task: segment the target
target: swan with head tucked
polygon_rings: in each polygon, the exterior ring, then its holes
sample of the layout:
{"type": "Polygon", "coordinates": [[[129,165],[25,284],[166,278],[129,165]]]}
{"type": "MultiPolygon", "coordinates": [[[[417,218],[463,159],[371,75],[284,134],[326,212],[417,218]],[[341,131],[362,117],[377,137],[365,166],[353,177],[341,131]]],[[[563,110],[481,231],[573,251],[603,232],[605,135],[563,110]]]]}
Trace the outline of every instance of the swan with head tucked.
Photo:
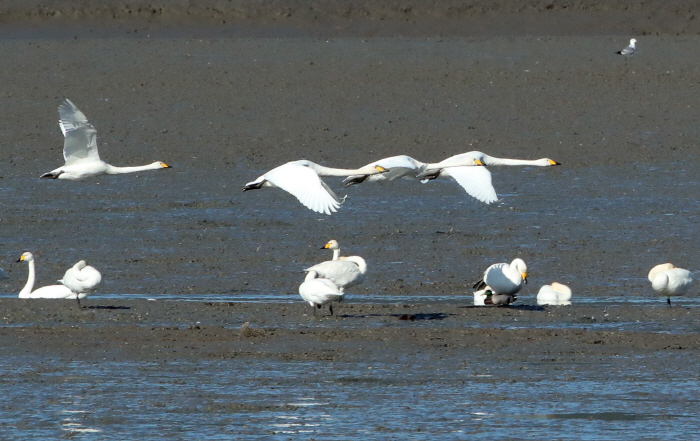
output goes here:
{"type": "Polygon", "coordinates": [[[316,278],[318,274],[314,271],[310,271],[306,274],[305,281],[299,286],[299,293],[301,297],[313,307],[314,313],[324,305],[329,304],[330,315],[333,315],[332,302],[341,302],[344,295],[341,289],[331,280],[324,278],[316,278]]]}
{"type": "Polygon", "coordinates": [[[571,305],[571,301],[572,293],[571,289],[567,286],[557,282],[555,282],[550,285],[545,285],[540,288],[536,300],[538,305],[554,305],[556,306],[571,305]]]}
{"type": "Polygon", "coordinates": [[[336,260],[326,261],[312,266],[304,270],[306,273],[315,272],[319,278],[331,280],[339,289],[341,293],[346,289],[357,285],[361,283],[365,280],[367,269],[367,265],[364,259],[359,256],[343,256],[336,260]]]}
{"type": "Polygon", "coordinates": [[[684,296],[689,290],[693,283],[693,276],[691,272],[685,269],[677,268],[672,263],[666,263],[658,265],[651,269],[648,275],[648,279],[652,284],[652,288],[661,296],[666,296],[669,307],[671,306],[670,296],[684,296]]]}
{"type": "Polygon", "coordinates": [[[482,279],[474,285],[474,289],[481,290],[486,288],[486,286],[490,287],[493,294],[505,294],[510,295],[518,293],[522,287],[524,283],[527,283],[527,268],[525,263],[522,259],[516,258],[510,264],[506,263],[502,263],[494,264],[487,268],[482,279]]]}
{"type": "Polygon", "coordinates": [[[42,287],[32,292],[35,280],[35,266],[33,253],[26,252],[21,255],[18,262],[24,261],[28,263],[29,271],[27,283],[19,293],[19,298],[28,299],[44,298],[45,299],[76,299],[76,294],[64,285],[53,285],[42,287]]]}
{"type": "MultiPolygon", "coordinates": [[[[469,195],[482,202],[489,204],[497,200],[496,194],[491,182],[491,175],[489,171],[481,166],[485,165],[478,158],[463,158],[459,168],[454,168],[443,174],[447,176],[451,176],[469,195]]],[[[418,178],[425,170],[438,164],[423,163],[409,156],[402,155],[382,159],[368,165],[377,165],[388,168],[390,172],[377,175],[356,175],[350,176],[343,181],[346,187],[361,183],[367,180],[371,182],[379,182],[390,181],[401,178],[420,179],[424,184],[428,179],[418,178]]]]}
{"type": "Polygon", "coordinates": [[[88,265],[85,260],[81,260],[66,271],[63,277],[59,282],[70,289],[74,293],[85,296],[94,292],[102,279],[101,273],[93,267],[88,265]]]}
{"type": "Polygon", "coordinates": [[[637,40],[633,38],[632,38],[629,45],[623,49],[617,52],[617,54],[626,55],[624,56],[629,56],[633,55],[636,51],[636,44],[637,40]]]}
{"type": "Polygon", "coordinates": [[[64,136],[64,146],[63,150],[65,165],[42,175],[41,178],[80,180],[104,174],[117,174],[130,173],[147,170],[170,168],[167,164],[159,161],[144,166],[126,167],[118,167],[110,165],[99,158],[96,140],[96,130],[89,122],[85,116],[70,100],[66,99],[59,107],[59,124],[64,136]]]}
{"type": "Polygon", "coordinates": [[[277,187],[293,195],[306,207],[316,212],[329,215],[337,210],[344,202],[344,198],[340,198],[319,178],[329,176],[345,176],[361,174],[372,175],[390,171],[380,166],[368,166],[357,169],[341,169],[322,166],[307,160],[297,160],[282,165],[271,170],[243,187],[243,191],[258,189],[265,187],[277,187]]]}

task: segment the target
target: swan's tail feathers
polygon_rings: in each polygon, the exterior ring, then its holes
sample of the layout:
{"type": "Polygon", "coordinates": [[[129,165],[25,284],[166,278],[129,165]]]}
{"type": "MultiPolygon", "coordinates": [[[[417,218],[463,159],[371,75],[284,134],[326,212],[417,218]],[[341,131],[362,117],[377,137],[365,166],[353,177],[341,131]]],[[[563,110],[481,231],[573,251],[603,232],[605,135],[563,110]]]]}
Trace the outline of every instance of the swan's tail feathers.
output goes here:
{"type": "Polygon", "coordinates": [[[40,176],[41,179],[56,179],[64,172],[60,171],[53,171],[51,172],[45,173],[40,176]]]}
{"type": "Polygon", "coordinates": [[[259,189],[263,187],[265,182],[265,180],[258,180],[260,181],[255,181],[248,183],[243,187],[242,191],[246,191],[250,190],[259,189]]]}
{"type": "Polygon", "coordinates": [[[480,280],[473,285],[473,289],[477,290],[481,290],[486,288],[487,286],[483,279],[481,280],[480,280]]]}
{"type": "Polygon", "coordinates": [[[344,187],[348,187],[354,185],[361,184],[367,179],[368,175],[352,175],[350,176],[349,176],[343,180],[344,187]]]}

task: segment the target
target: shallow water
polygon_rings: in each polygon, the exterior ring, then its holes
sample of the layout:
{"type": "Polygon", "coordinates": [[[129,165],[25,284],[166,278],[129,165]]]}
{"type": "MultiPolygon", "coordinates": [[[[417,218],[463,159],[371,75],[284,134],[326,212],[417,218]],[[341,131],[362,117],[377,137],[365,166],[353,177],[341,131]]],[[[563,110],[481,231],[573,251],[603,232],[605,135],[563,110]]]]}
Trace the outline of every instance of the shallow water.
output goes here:
{"type": "Polygon", "coordinates": [[[230,439],[235,436],[264,439],[272,435],[284,435],[286,439],[390,438],[433,439],[437,434],[456,439],[552,439],[560,435],[565,439],[685,439],[699,428],[695,417],[699,409],[697,372],[678,368],[689,360],[667,360],[662,371],[645,371],[646,357],[609,359],[603,363],[546,362],[547,370],[540,371],[543,362],[535,359],[525,363],[502,363],[495,367],[465,359],[458,369],[442,361],[411,357],[393,364],[374,363],[235,361],[198,361],[194,370],[190,363],[137,363],[108,361],[91,363],[27,357],[24,369],[6,369],[0,387],[5,402],[0,423],[5,439],[71,438],[117,440],[138,432],[142,439],[230,439]],[[609,377],[624,378],[611,385],[609,377]]]}

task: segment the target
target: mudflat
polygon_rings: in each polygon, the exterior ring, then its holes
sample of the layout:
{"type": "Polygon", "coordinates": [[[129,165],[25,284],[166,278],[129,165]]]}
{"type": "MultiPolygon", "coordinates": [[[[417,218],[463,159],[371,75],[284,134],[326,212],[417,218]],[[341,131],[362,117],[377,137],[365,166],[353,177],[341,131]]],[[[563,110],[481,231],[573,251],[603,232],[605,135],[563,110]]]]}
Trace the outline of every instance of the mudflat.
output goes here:
{"type": "Polygon", "coordinates": [[[329,13],[324,21],[294,3],[289,16],[254,11],[240,17],[225,11],[215,21],[203,11],[139,12],[136,21],[110,9],[40,12],[29,2],[4,16],[2,88],[0,138],[5,159],[0,165],[2,264],[11,279],[1,282],[0,346],[4,354],[6,411],[0,423],[14,439],[99,432],[102,439],[118,439],[137,432],[150,439],[200,438],[274,433],[328,439],[335,433],[379,439],[401,435],[421,439],[441,434],[474,439],[555,439],[587,432],[596,438],[637,439],[640,427],[651,437],[686,437],[695,430],[698,344],[697,288],[670,308],[651,289],[645,275],[652,266],[668,261],[692,270],[700,267],[697,138],[698,36],[687,10],[640,2],[628,10],[591,6],[518,9],[420,13],[417,5],[405,20],[383,2],[365,2],[369,15],[329,13]],[[471,149],[513,159],[553,158],[561,167],[491,167],[499,202],[488,207],[473,201],[451,181],[366,183],[345,190],[338,178],[326,182],[347,200],[333,216],[315,214],[279,188],[240,192],[243,185],[280,164],[304,158],[332,167],[355,168],[382,157],[405,154],[430,163],[471,149]],[[139,165],[162,159],[173,169],[75,182],[40,180],[38,176],[63,164],[56,108],[65,97],[73,100],[96,128],[101,158],[115,165],[139,165]],[[364,256],[370,267],[367,282],[351,290],[332,318],[313,312],[296,293],[306,267],[331,257],[322,245],[337,238],[344,253],[364,256]],[[15,299],[27,276],[25,264],[14,262],[26,249],[36,254],[37,286],[51,285],[75,262],[84,258],[104,274],[103,286],[79,308],[74,302],[15,299]],[[488,265],[517,257],[528,262],[529,283],[510,308],[471,307],[471,288],[488,265]],[[538,307],[534,298],[541,284],[562,281],[575,291],[571,307],[538,307]],[[635,36],[639,53],[626,58],[616,54],[635,36]],[[64,412],[78,412],[80,419],[64,419],[64,412]]]}

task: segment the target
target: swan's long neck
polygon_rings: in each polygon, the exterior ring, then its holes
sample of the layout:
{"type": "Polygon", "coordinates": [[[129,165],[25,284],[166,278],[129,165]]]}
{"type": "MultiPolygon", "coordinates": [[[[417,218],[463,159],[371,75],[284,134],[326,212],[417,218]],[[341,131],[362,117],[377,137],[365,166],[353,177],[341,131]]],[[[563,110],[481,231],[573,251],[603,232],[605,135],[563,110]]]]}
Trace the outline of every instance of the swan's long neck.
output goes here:
{"type": "Polygon", "coordinates": [[[341,249],[337,248],[333,250],[333,256],[332,260],[339,260],[340,254],[340,250],[341,249]]]}
{"type": "Polygon", "coordinates": [[[29,272],[28,273],[28,279],[26,284],[19,294],[19,297],[28,296],[32,291],[35,281],[35,265],[33,260],[29,260],[28,263],[29,272]]]}
{"type": "Polygon", "coordinates": [[[363,175],[373,175],[378,174],[383,172],[372,166],[367,166],[357,169],[345,169],[325,167],[311,162],[308,162],[306,165],[311,168],[314,169],[319,176],[340,176],[363,175]]]}
{"type": "Polygon", "coordinates": [[[155,164],[151,164],[140,166],[120,167],[114,166],[107,164],[106,174],[120,174],[131,173],[148,170],[158,169],[163,168],[160,164],[156,163],[155,164]]]}
{"type": "Polygon", "coordinates": [[[527,160],[518,159],[500,158],[492,157],[485,154],[480,160],[487,166],[519,166],[523,165],[536,166],[548,166],[552,165],[547,159],[527,160]]]}

